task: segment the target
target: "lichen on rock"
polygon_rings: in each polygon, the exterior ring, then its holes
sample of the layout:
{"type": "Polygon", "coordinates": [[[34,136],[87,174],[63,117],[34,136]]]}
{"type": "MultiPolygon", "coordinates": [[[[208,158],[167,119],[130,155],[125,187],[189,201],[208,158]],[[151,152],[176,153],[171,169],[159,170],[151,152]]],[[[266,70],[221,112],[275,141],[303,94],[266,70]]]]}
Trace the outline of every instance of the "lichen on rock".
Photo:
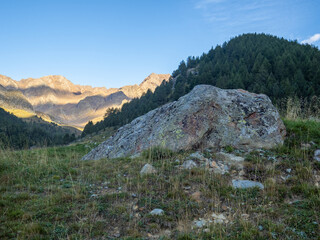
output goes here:
{"type": "Polygon", "coordinates": [[[138,154],[151,147],[158,146],[166,148],[174,151],[211,148],[218,150],[226,146],[231,146],[235,148],[247,150],[262,148],[270,148],[283,143],[285,132],[285,128],[277,110],[272,104],[270,99],[265,95],[252,93],[242,90],[224,90],[213,86],[205,85],[197,85],[190,93],[178,99],[177,101],[169,103],[151,111],[146,114],[135,119],[130,123],[120,128],[114,135],[99,146],[83,157],[84,160],[106,158],[111,158],[124,157],[138,154]]]}

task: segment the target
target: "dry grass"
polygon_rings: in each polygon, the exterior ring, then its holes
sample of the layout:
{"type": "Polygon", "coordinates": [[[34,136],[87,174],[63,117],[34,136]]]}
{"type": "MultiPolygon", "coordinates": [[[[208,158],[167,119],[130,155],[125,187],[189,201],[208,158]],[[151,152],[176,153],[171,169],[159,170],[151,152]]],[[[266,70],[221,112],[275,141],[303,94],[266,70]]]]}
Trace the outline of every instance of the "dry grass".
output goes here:
{"type": "MultiPolygon", "coordinates": [[[[66,147],[47,148],[24,151],[1,150],[0,155],[0,239],[9,239],[150,239],[154,238],[171,239],[319,239],[320,191],[316,184],[320,175],[320,165],[312,159],[314,149],[320,147],[320,123],[312,121],[285,121],[289,135],[283,147],[267,151],[261,151],[246,153],[245,170],[245,178],[261,181],[265,186],[264,191],[256,188],[244,190],[231,188],[231,180],[237,171],[224,175],[214,174],[204,167],[190,170],[183,170],[178,167],[190,152],[173,153],[164,149],[156,148],[146,152],[139,158],[104,159],[97,161],[80,161],[81,157],[89,150],[82,144],[66,147]],[[209,217],[213,213],[222,214],[230,221],[225,224],[213,224],[201,229],[194,227],[194,220],[209,217]],[[145,163],[150,163],[158,170],[157,174],[141,176],[139,172],[145,163]],[[155,208],[164,209],[164,216],[152,216],[148,213],[155,208]],[[300,145],[308,141],[316,142],[309,150],[301,149],[300,145]],[[286,169],[291,169],[290,175],[286,169]],[[282,177],[288,177],[285,181],[282,177]]],[[[213,154],[205,152],[205,156],[214,158],[213,154]]],[[[236,151],[230,148],[229,152],[236,151]]]]}
{"type": "Polygon", "coordinates": [[[283,117],[289,120],[311,120],[320,121],[320,97],[314,95],[311,99],[294,97],[290,97],[285,99],[281,102],[277,106],[280,112],[283,117]]]}
{"type": "Polygon", "coordinates": [[[26,111],[22,109],[8,109],[4,108],[4,110],[18,117],[19,118],[30,118],[36,116],[36,114],[31,112],[26,111]]]}

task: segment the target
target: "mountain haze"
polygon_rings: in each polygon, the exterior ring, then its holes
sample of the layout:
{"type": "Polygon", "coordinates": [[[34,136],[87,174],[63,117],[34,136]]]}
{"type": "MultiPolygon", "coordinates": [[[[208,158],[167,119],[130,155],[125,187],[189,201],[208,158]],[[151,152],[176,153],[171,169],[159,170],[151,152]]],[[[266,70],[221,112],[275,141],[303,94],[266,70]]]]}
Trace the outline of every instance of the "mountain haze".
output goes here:
{"type": "Polygon", "coordinates": [[[56,122],[63,125],[70,125],[82,128],[90,120],[94,121],[102,120],[107,109],[111,107],[118,108],[132,99],[140,97],[149,90],[153,92],[155,88],[161,84],[163,80],[168,81],[171,74],[158,74],[152,73],[139,85],[126,86],[119,88],[112,88],[84,86],[74,84],[63,76],[57,75],[52,75],[39,78],[29,78],[16,81],[4,75],[0,75],[0,83],[2,86],[2,92],[8,93],[0,95],[1,99],[0,106],[5,108],[9,105],[18,109],[22,108],[21,104],[16,104],[16,101],[12,100],[15,96],[19,96],[19,102],[24,102],[23,109],[28,108],[32,112],[40,112],[47,115],[56,122]],[[12,95],[11,99],[7,96],[12,95]]]}

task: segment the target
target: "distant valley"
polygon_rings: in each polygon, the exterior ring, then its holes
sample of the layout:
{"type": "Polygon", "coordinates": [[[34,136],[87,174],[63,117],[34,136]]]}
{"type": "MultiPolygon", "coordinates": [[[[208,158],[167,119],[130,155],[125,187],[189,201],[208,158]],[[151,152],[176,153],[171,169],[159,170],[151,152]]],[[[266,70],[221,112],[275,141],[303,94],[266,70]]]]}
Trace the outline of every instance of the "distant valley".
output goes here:
{"type": "Polygon", "coordinates": [[[169,81],[171,74],[158,74],[152,73],[139,85],[126,86],[119,88],[112,88],[84,86],[74,84],[63,76],[55,75],[47,76],[39,78],[29,78],[16,81],[4,75],[0,75],[0,107],[20,117],[24,118],[33,116],[37,116],[47,121],[52,121],[60,125],[65,125],[72,126],[82,129],[89,120],[95,122],[102,120],[105,113],[108,108],[118,108],[132,99],[140,97],[149,90],[154,91],[156,87],[160,85],[164,81],[169,81]]]}

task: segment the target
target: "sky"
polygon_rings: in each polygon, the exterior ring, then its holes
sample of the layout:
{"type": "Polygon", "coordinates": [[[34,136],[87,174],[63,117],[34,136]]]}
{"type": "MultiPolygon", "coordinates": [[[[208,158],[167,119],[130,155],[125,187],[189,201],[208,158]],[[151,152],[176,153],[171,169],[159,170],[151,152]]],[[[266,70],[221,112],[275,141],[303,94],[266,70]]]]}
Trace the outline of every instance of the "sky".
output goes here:
{"type": "Polygon", "coordinates": [[[63,75],[75,84],[90,85],[97,87],[120,87],[126,85],[138,84],[151,73],[172,73],[178,66],[180,62],[190,56],[199,56],[204,52],[208,52],[210,48],[223,43],[238,35],[245,33],[266,33],[320,47],[320,0],[314,0],[160,0],[0,0],[0,73],[16,80],[32,77],[36,78],[48,75],[63,75]]]}

